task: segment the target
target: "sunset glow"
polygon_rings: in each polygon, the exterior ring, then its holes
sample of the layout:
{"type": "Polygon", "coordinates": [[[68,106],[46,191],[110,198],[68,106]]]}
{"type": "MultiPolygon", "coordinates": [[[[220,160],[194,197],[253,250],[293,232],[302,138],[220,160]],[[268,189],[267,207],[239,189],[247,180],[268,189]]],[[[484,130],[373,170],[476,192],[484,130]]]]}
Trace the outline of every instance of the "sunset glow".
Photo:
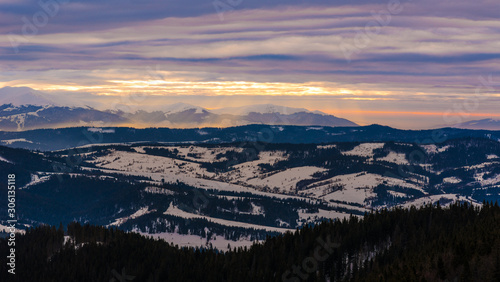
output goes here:
{"type": "Polygon", "coordinates": [[[287,2],[285,6],[261,1],[253,1],[223,12],[217,12],[209,2],[198,1],[186,6],[171,5],[170,1],[165,2],[149,0],[138,10],[134,4],[111,1],[107,5],[115,5],[117,18],[107,15],[108,8],[98,3],[90,5],[78,1],[60,5],[60,11],[33,35],[23,34],[23,17],[31,18],[40,8],[31,1],[0,4],[0,31],[1,86],[25,86],[67,98],[77,97],[92,105],[109,104],[109,97],[119,98],[138,94],[151,97],[155,104],[187,103],[202,107],[239,106],[266,103],[320,110],[337,115],[342,114],[370,116],[368,122],[411,127],[423,127],[446,123],[441,116],[445,113],[470,117],[498,117],[497,110],[500,106],[500,73],[498,48],[500,41],[496,31],[500,25],[496,18],[494,1],[484,0],[474,3],[464,0],[452,7],[445,3],[400,1],[396,11],[390,11],[386,1],[352,3],[336,2],[326,4],[315,0],[305,5],[299,1],[287,2]],[[396,116],[426,116],[430,118],[404,122],[396,118],[390,121],[379,117],[389,114],[396,116]],[[474,95],[479,95],[481,99],[473,110],[461,109],[461,103],[474,95]],[[433,6],[433,15],[421,8],[428,4],[433,6]],[[91,22],[79,12],[96,15],[91,22]],[[372,29],[365,28],[368,24],[375,25],[372,29]]]}

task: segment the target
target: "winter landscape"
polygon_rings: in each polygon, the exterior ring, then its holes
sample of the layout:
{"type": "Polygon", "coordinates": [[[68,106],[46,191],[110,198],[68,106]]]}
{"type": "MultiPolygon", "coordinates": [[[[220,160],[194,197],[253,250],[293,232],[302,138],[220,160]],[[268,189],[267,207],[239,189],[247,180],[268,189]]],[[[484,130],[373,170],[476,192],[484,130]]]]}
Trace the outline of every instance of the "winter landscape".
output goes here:
{"type": "Polygon", "coordinates": [[[111,0],[99,1],[24,0],[0,2],[0,248],[0,281],[500,281],[500,83],[498,63],[498,3],[489,0],[444,2],[380,1],[347,2],[343,1],[198,1],[188,4],[176,0],[136,2],[111,0]]]}

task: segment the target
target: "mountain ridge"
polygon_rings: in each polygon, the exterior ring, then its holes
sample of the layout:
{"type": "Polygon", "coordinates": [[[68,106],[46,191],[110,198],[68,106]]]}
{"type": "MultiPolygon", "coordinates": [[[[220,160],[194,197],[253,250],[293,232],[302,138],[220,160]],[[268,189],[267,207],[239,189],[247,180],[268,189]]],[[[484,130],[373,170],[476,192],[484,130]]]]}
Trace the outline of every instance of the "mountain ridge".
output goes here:
{"type": "Polygon", "coordinates": [[[454,127],[458,128],[469,129],[477,129],[496,130],[500,130],[500,119],[486,118],[488,119],[473,120],[454,125],[454,127]]]}
{"type": "Polygon", "coordinates": [[[380,125],[374,125],[354,127],[329,127],[307,126],[274,125],[253,124],[226,128],[210,127],[183,129],[159,127],[140,128],[126,127],[91,127],[85,126],[50,129],[39,129],[23,131],[0,131],[0,145],[7,145],[13,147],[40,150],[58,150],[81,146],[82,142],[96,145],[110,143],[135,143],[139,142],[166,143],[238,143],[257,141],[268,143],[291,143],[318,144],[334,142],[411,142],[423,144],[438,143],[457,138],[480,138],[496,140],[500,140],[500,131],[472,130],[453,128],[446,128],[430,130],[402,130],[380,125]]]}
{"type": "MultiPolygon", "coordinates": [[[[49,94],[26,87],[5,87],[0,89],[0,126],[0,130],[26,130],[44,128],[53,128],[84,125],[107,126],[121,126],[136,125],[142,127],[155,126],[185,128],[216,126],[229,127],[256,123],[282,125],[352,126],[358,126],[354,122],[318,111],[312,111],[302,108],[295,108],[269,104],[261,104],[242,107],[230,107],[212,110],[186,103],[178,103],[152,106],[139,110],[132,111],[108,109],[98,109],[76,103],[56,103],[49,94]]],[[[122,104],[124,109],[129,108],[122,104]]]]}

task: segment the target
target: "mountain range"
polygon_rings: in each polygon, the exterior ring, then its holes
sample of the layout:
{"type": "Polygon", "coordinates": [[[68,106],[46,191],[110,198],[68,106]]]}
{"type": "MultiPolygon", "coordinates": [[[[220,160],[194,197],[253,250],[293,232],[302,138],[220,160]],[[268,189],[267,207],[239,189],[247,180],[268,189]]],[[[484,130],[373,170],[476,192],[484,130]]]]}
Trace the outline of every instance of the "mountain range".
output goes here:
{"type": "Polygon", "coordinates": [[[43,128],[55,128],[86,125],[91,126],[119,126],[132,125],[136,127],[152,127],[192,128],[212,126],[223,127],[252,124],[295,125],[340,126],[358,126],[353,122],[317,111],[312,111],[302,108],[292,108],[269,104],[254,105],[238,108],[231,107],[212,110],[184,103],[179,103],[159,106],[160,110],[147,111],[143,110],[132,112],[111,109],[101,110],[88,106],[74,106],[67,102],[63,103],[54,102],[54,98],[42,92],[25,87],[5,87],[0,90],[0,130],[9,131],[16,131],[43,128]]]}
{"type": "Polygon", "coordinates": [[[5,145],[11,147],[45,151],[66,149],[85,145],[120,144],[153,143],[166,144],[179,143],[202,144],[235,143],[255,142],[304,144],[338,142],[385,142],[389,141],[396,142],[412,142],[421,144],[438,143],[457,138],[482,138],[494,140],[500,140],[500,131],[474,130],[451,128],[445,128],[430,130],[403,130],[377,125],[349,127],[302,126],[253,124],[243,126],[219,128],[187,128],[183,129],[169,128],[150,128],[110,127],[90,127],[86,126],[80,127],[18,131],[0,131],[0,145],[5,145]]]}
{"type": "MultiPolygon", "coordinates": [[[[215,109],[207,109],[202,107],[184,103],[157,105],[147,109],[135,110],[109,109],[104,106],[76,100],[49,94],[26,87],[5,87],[0,89],[0,131],[18,131],[43,128],[55,128],[79,126],[96,126],[100,127],[121,126],[130,126],[138,128],[155,127],[184,128],[217,127],[228,127],[252,124],[318,126],[343,127],[359,126],[354,122],[318,111],[313,111],[303,108],[296,108],[270,104],[261,104],[238,107],[226,107],[215,109]]],[[[500,130],[500,119],[481,119],[468,121],[452,125],[455,128],[469,129],[500,130]]]]}
{"type": "MultiPolygon", "coordinates": [[[[456,201],[480,207],[484,201],[500,201],[500,131],[494,131],[447,128],[436,130],[400,130],[378,125],[351,127],[253,125],[226,128],[172,129],[168,128],[82,127],[31,130],[16,132],[0,132],[0,171],[15,175],[17,226],[29,235],[25,229],[42,225],[67,225],[75,221],[136,233],[182,246],[210,248],[221,250],[243,247],[296,230],[305,230],[326,220],[348,219],[357,220],[372,211],[396,207],[407,208],[431,204],[449,206],[456,201]]],[[[75,241],[75,248],[80,247],[79,237],[61,237],[61,243],[75,241]]],[[[0,197],[0,213],[7,214],[8,202],[0,197]]],[[[0,236],[8,230],[8,220],[0,220],[0,236]]],[[[7,194],[7,181],[1,181],[0,193],[7,194]]]]}
{"type": "MultiPolygon", "coordinates": [[[[41,224],[64,225],[74,221],[113,227],[163,239],[176,244],[195,246],[212,244],[220,249],[227,249],[227,245],[236,246],[251,245],[253,241],[330,219],[362,216],[368,211],[397,206],[407,207],[439,202],[443,206],[458,200],[480,206],[483,201],[498,201],[500,193],[500,144],[498,140],[465,137],[436,143],[420,144],[412,142],[339,142],[316,144],[264,143],[260,142],[191,144],[182,143],[160,144],[153,143],[84,145],[68,150],[38,152],[0,146],[0,170],[16,175],[16,205],[20,226],[36,226],[41,224]]],[[[0,212],[7,214],[7,196],[0,201],[0,212]]],[[[7,194],[6,180],[0,187],[0,192],[7,194]]],[[[0,228],[7,225],[6,221],[0,221],[0,228]]]]}

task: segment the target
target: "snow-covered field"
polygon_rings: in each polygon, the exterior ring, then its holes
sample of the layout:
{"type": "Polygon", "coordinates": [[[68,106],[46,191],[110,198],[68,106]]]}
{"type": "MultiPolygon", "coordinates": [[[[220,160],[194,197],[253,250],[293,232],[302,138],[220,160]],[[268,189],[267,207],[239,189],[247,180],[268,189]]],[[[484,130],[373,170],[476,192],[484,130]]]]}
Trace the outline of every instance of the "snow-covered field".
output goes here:
{"type": "Polygon", "coordinates": [[[422,188],[414,184],[406,182],[401,179],[394,178],[383,176],[377,174],[363,173],[358,173],[354,174],[348,174],[334,177],[321,182],[326,184],[299,192],[300,194],[324,199],[325,201],[333,200],[364,204],[366,200],[375,196],[372,189],[380,184],[385,184],[391,186],[399,186],[417,190],[424,192],[422,188]],[[342,189],[335,189],[335,185],[340,185],[342,189]],[[327,192],[333,189],[330,193],[324,193],[327,192]]]}
{"type": "Polygon", "coordinates": [[[500,174],[497,174],[493,177],[485,179],[484,177],[485,173],[478,173],[480,174],[476,174],[476,180],[483,186],[491,185],[500,184],[500,174]]]}
{"type": "Polygon", "coordinates": [[[428,204],[434,204],[439,201],[444,199],[449,201],[448,202],[448,203],[441,206],[447,206],[454,202],[455,201],[462,201],[467,202],[476,206],[480,206],[481,204],[467,197],[459,196],[455,194],[439,194],[441,195],[436,195],[428,196],[408,201],[403,204],[399,205],[398,206],[406,208],[409,208],[413,206],[418,207],[428,204]]]}
{"type": "MultiPolygon", "coordinates": [[[[303,200],[308,203],[325,205],[336,210],[327,210],[324,205],[318,212],[307,212],[315,209],[297,209],[299,218],[297,224],[317,222],[322,219],[342,219],[350,216],[350,212],[361,214],[371,210],[374,205],[383,205],[376,198],[384,195],[392,201],[407,201],[399,205],[406,207],[418,206],[439,201],[447,204],[457,200],[479,204],[469,198],[454,194],[430,195],[431,191],[426,188],[431,178],[417,171],[400,178],[392,174],[398,167],[410,165],[404,154],[391,151],[385,157],[373,159],[374,150],[384,148],[384,143],[362,143],[349,150],[341,153],[345,156],[357,156],[366,157],[368,161],[360,160],[365,165],[374,165],[379,170],[370,170],[372,166],[363,171],[330,177],[328,166],[315,163],[301,166],[288,166],[289,157],[286,150],[263,150],[248,160],[232,165],[229,169],[207,170],[207,163],[227,161],[225,156],[247,153],[240,147],[189,145],[133,146],[133,151],[111,149],[107,154],[86,154],[87,161],[93,164],[104,173],[118,173],[152,178],[144,182],[152,184],[143,190],[151,194],[174,195],[178,192],[156,187],[158,184],[180,182],[196,188],[217,191],[214,196],[230,201],[240,198],[234,195],[217,195],[217,192],[244,192],[252,205],[251,211],[241,212],[236,209],[229,211],[237,215],[265,215],[265,209],[259,205],[258,198],[264,196],[283,200],[292,199],[303,200]],[[149,148],[161,148],[163,153],[170,151],[167,157],[146,154],[149,148]],[[387,193],[373,192],[377,186],[387,189],[387,193]],[[387,173],[383,173],[384,167],[388,167],[387,173]]],[[[273,232],[282,232],[293,231],[294,226],[278,218],[276,226],[265,226],[207,216],[183,210],[172,203],[159,212],[187,219],[198,218],[229,227],[253,228],[273,232]]],[[[489,168],[498,165],[498,155],[491,154],[485,156],[489,161],[462,168],[480,170],[474,176],[477,184],[487,187],[500,184],[500,175],[486,175],[489,168]]],[[[206,238],[195,235],[182,235],[174,233],[165,233],[151,234],[141,233],[154,238],[158,238],[183,246],[201,246],[208,247],[206,238]]],[[[207,241],[219,249],[227,249],[227,245],[236,246],[250,246],[252,242],[244,238],[235,242],[218,236],[207,241]]],[[[446,189],[455,184],[462,184],[467,178],[460,175],[450,177],[447,173],[441,183],[434,184],[436,189],[446,189]]],[[[137,218],[152,212],[146,206],[129,216],[116,219],[111,225],[118,226],[130,219],[137,218]]],[[[450,145],[420,145],[429,154],[439,154],[448,150],[450,145]]],[[[442,171],[434,172],[431,164],[417,164],[426,171],[439,175],[442,171]]],[[[334,148],[338,145],[318,145],[319,149],[334,148]]],[[[302,164],[292,158],[293,165],[302,164]]],[[[85,171],[96,168],[84,167],[85,171]]],[[[395,203],[382,206],[393,206],[395,203]]]]}
{"type": "MultiPolygon", "coordinates": [[[[215,173],[209,172],[202,168],[200,164],[166,157],[153,156],[139,153],[118,151],[115,151],[108,155],[96,158],[90,162],[102,168],[104,172],[113,173],[120,172],[131,175],[151,177],[155,181],[159,182],[163,181],[173,183],[179,181],[195,187],[205,189],[212,189],[220,191],[239,192],[246,192],[258,195],[269,196],[279,198],[299,198],[299,197],[261,191],[247,186],[243,186],[236,184],[240,179],[233,179],[232,183],[225,182],[226,179],[231,179],[231,175],[216,177],[215,173]]],[[[243,176],[240,181],[248,181],[244,176],[249,175],[243,171],[243,176]]],[[[235,171],[230,173],[236,174],[235,171]]]]}
{"type": "Polygon", "coordinates": [[[453,184],[460,183],[462,180],[456,177],[448,177],[443,179],[443,183],[451,183],[453,184]]]}
{"type": "Polygon", "coordinates": [[[269,231],[274,231],[283,233],[289,231],[293,231],[293,229],[280,228],[260,225],[251,224],[247,223],[222,219],[211,217],[190,213],[182,210],[172,204],[168,208],[164,213],[165,214],[176,216],[188,219],[193,218],[200,218],[205,219],[209,221],[223,225],[235,227],[251,228],[264,230],[269,231]]]}
{"type": "Polygon", "coordinates": [[[221,236],[217,236],[213,237],[208,240],[199,236],[195,235],[172,233],[167,232],[155,233],[152,234],[148,233],[142,232],[138,230],[133,230],[133,232],[138,233],[146,237],[154,239],[163,240],[169,243],[172,243],[181,247],[195,247],[208,248],[212,247],[222,251],[228,251],[230,247],[232,249],[242,247],[249,247],[255,243],[257,243],[260,241],[251,241],[250,238],[241,238],[237,241],[228,240],[221,236]]]}
{"type": "Polygon", "coordinates": [[[289,169],[267,176],[258,177],[246,180],[248,181],[246,182],[254,186],[263,187],[267,186],[277,191],[284,192],[290,192],[294,191],[297,184],[300,180],[310,179],[314,173],[326,171],[327,170],[323,168],[306,166],[304,167],[298,167],[289,169]]]}
{"type": "Polygon", "coordinates": [[[392,162],[398,164],[404,165],[408,165],[409,163],[406,158],[405,154],[393,152],[390,152],[387,156],[382,158],[378,158],[377,160],[382,161],[392,162]]]}
{"type": "Polygon", "coordinates": [[[382,148],[384,145],[384,143],[362,143],[353,149],[349,151],[343,152],[343,154],[347,155],[351,155],[365,157],[369,157],[373,155],[373,150],[382,148]]]}
{"type": "Polygon", "coordinates": [[[144,207],[142,208],[141,208],[130,216],[116,219],[115,222],[112,223],[107,226],[118,226],[122,224],[131,219],[134,219],[142,216],[149,213],[157,211],[155,210],[149,210],[149,207],[144,207]]]}
{"type": "MultiPolygon", "coordinates": [[[[321,209],[320,210],[319,208],[317,213],[308,213],[304,210],[300,209],[298,212],[300,218],[299,221],[304,223],[315,222],[323,218],[326,219],[336,219],[334,218],[341,219],[348,218],[352,215],[345,213],[340,212],[321,209]]],[[[355,216],[359,217],[360,216],[354,215],[355,216]]]]}

